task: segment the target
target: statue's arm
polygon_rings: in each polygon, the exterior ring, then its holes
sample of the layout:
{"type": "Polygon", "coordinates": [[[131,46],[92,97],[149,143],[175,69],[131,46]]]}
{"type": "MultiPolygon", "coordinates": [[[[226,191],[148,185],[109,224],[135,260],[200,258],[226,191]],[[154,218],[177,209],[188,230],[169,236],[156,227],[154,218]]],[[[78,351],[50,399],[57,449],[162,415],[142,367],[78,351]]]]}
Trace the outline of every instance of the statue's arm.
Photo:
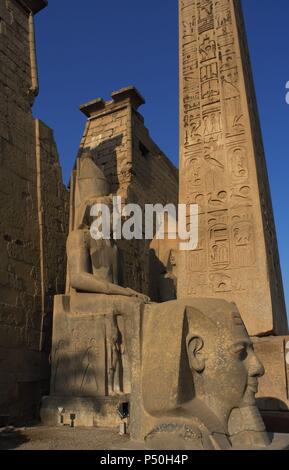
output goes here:
{"type": "Polygon", "coordinates": [[[109,282],[100,279],[95,275],[89,273],[79,272],[70,272],[70,278],[71,286],[78,291],[93,293],[107,294],[112,295],[119,295],[128,296],[128,297],[133,295],[130,290],[109,282]]]}
{"type": "Polygon", "coordinates": [[[118,276],[118,267],[119,269],[118,262],[118,250],[116,245],[114,245],[114,249],[113,266],[113,283],[118,285],[119,281],[118,276]]]}

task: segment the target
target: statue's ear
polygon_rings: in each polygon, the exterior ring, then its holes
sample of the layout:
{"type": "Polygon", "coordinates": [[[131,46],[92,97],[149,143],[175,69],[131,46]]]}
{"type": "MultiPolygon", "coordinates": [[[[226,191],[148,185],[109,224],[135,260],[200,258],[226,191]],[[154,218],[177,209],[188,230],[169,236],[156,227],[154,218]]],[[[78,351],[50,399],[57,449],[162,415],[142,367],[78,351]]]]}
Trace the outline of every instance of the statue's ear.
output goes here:
{"type": "Polygon", "coordinates": [[[192,337],[188,342],[188,352],[190,367],[197,372],[203,372],[205,368],[205,359],[202,351],[204,344],[203,339],[200,337],[192,337]]]}

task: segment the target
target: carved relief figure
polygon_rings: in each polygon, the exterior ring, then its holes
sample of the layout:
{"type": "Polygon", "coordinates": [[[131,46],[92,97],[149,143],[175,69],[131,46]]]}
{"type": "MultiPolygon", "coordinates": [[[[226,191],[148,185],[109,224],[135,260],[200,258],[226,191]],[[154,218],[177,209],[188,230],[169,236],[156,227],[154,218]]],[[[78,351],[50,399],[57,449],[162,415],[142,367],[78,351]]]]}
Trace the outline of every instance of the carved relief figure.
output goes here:
{"type": "Polygon", "coordinates": [[[54,352],[53,359],[52,364],[53,362],[54,371],[52,371],[53,378],[54,392],[59,393],[65,393],[67,387],[69,383],[70,366],[69,353],[67,345],[65,341],[60,340],[57,345],[54,352]]]}
{"type": "Polygon", "coordinates": [[[98,379],[98,358],[100,354],[99,351],[99,346],[95,339],[91,339],[88,347],[83,357],[82,361],[82,365],[83,373],[79,391],[81,396],[95,396],[97,393],[99,388],[98,379]]]}
{"type": "Polygon", "coordinates": [[[78,325],[75,325],[71,332],[71,344],[70,348],[73,356],[74,356],[73,365],[73,390],[78,391],[80,386],[80,382],[81,378],[79,376],[79,371],[82,367],[79,363],[81,360],[82,340],[80,332],[78,325]]]}
{"type": "Polygon", "coordinates": [[[108,369],[109,389],[111,394],[115,394],[123,392],[122,375],[123,364],[122,363],[122,357],[124,353],[124,347],[123,342],[120,331],[118,327],[117,316],[117,312],[113,312],[112,314],[107,317],[107,330],[108,352],[108,360],[109,362],[108,369]]]}

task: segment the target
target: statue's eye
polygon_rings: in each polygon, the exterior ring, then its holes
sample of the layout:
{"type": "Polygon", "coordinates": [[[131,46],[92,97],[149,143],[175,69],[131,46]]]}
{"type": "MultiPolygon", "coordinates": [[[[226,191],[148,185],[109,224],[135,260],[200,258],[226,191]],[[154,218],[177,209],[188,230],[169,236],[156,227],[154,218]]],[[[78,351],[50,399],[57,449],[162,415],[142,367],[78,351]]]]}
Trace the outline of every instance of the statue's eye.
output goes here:
{"type": "Polygon", "coordinates": [[[244,346],[240,347],[237,347],[235,351],[240,361],[244,361],[247,357],[248,355],[247,350],[248,349],[244,346]]]}

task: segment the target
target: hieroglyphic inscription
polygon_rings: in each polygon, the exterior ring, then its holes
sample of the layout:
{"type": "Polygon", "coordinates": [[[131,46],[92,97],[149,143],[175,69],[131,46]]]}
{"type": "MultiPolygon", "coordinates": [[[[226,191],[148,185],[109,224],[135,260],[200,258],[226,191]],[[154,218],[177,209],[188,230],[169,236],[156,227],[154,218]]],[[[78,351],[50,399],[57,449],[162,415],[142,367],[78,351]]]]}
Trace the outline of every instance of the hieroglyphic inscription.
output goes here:
{"type": "Polygon", "coordinates": [[[14,17],[12,9],[9,0],[0,0],[0,34],[6,35],[7,31],[7,25],[11,25],[14,21],[14,17]]]}
{"type": "MultiPolygon", "coordinates": [[[[263,298],[271,299],[267,283],[266,256],[270,256],[270,247],[266,247],[261,209],[266,206],[265,220],[269,219],[270,206],[264,204],[258,173],[258,156],[253,152],[255,148],[250,116],[254,111],[249,105],[246,63],[242,36],[245,32],[240,22],[240,6],[238,0],[179,0],[180,32],[180,203],[198,204],[200,213],[199,246],[196,250],[182,255],[184,261],[180,270],[178,291],[181,296],[214,295],[227,296],[239,303],[244,315],[250,315],[250,308],[254,303],[254,280],[263,269],[263,279],[258,286],[264,293],[263,298]],[[260,249],[263,254],[264,264],[260,259],[260,249]]],[[[272,310],[268,314],[269,324],[273,317],[272,310]]],[[[269,226],[275,228],[272,218],[269,226]]],[[[260,294],[256,302],[260,304],[260,294]]],[[[256,112],[252,122],[257,119],[256,112]]]]}

